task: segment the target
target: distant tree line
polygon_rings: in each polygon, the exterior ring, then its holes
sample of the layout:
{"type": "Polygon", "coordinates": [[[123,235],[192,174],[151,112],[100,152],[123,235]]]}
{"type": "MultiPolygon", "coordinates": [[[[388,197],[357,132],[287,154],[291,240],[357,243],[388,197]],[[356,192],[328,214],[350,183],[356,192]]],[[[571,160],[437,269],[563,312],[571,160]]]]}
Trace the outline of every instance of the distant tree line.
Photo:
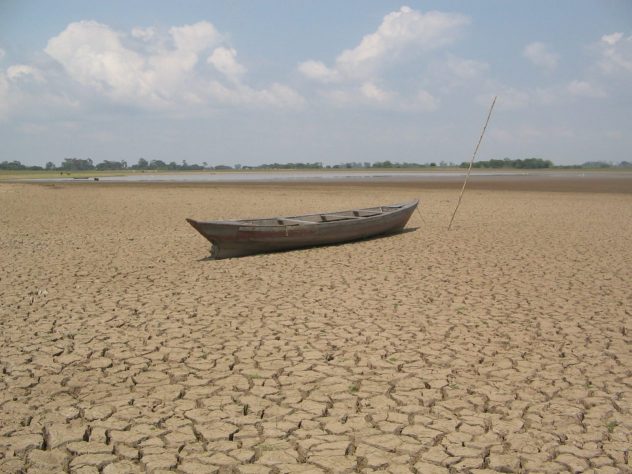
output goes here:
{"type": "Polygon", "coordinates": [[[40,166],[27,166],[18,161],[2,161],[0,164],[0,169],[3,170],[41,170],[44,169],[40,166]]]}
{"type": "MultiPolygon", "coordinates": [[[[181,171],[216,170],[263,170],[338,169],[373,168],[419,168],[452,167],[457,165],[442,161],[438,163],[433,162],[425,164],[406,162],[391,162],[390,160],[374,162],[349,162],[333,165],[325,165],[321,162],[307,163],[273,163],[254,166],[237,164],[233,166],[220,164],[215,166],[209,166],[207,162],[200,164],[188,164],[186,160],[182,160],[179,164],[174,161],[168,163],[161,160],[139,158],[136,164],[130,165],[124,160],[119,161],[105,160],[96,164],[90,159],[72,158],[65,158],[59,166],[49,160],[44,167],[23,165],[20,161],[0,161],[0,170],[52,170],[66,172],[100,170],[113,171],[122,170],[159,171],[164,170],[181,171]]],[[[617,164],[603,161],[589,161],[579,165],[554,165],[552,161],[538,158],[513,159],[505,158],[482,161],[478,161],[473,164],[473,168],[490,168],[537,169],[552,168],[575,169],[589,168],[593,169],[620,168],[632,168],[632,162],[624,161],[617,164]]],[[[469,166],[469,162],[463,162],[459,166],[464,169],[469,166]]]]}
{"type": "Polygon", "coordinates": [[[207,162],[203,163],[203,165],[195,164],[188,164],[186,160],[184,160],[179,164],[174,161],[167,163],[162,160],[147,160],[143,158],[139,158],[138,162],[128,168],[138,170],[202,170],[207,168],[207,162]]]}
{"type": "Polygon", "coordinates": [[[256,166],[247,166],[235,165],[234,169],[245,169],[243,170],[252,169],[321,169],[324,167],[322,162],[315,162],[313,163],[291,163],[279,164],[281,163],[264,164],[256,166]]]}
{"type": "MultiPolygon", "coordinates": [[[[96,164],[89,158],[85,159],[72,157],[74,158],[65,158],[59,166],[50,161],[46,163],[45,167],[39,166],[27,166],[18,161],[6,161],[0,162],[0,169],[7,170],[43,170],[70,171],[113,170],[201,170],[208,169],[207,163],[200,164],[188,164],[185,159],[179,164],[173,161],[169,163],[159,160],[147,160],[141,157],[136,164],[129,166],[126,160],[117,161],[105,160],[96,164]]],[[[225,168],[233,168],[229,167],[222,167],[225,168]]]]}
{"type": "MultiPolygon", "coordinates": [[[[437,167],[436,162],[426,164],[405,162],[393,162],[387,160],[372,163],[368,162],[348,162],[332,165],[325,165],[321,162],[307,163],[290,163],[282,164],[276,163],[253,166],[244,166],[236,165],[234,169],[323,169],[346,169],[369,168],[418,168],[437,167]]],[[[438,166],[457,166],[453,163],[447,163],[442,161],[438,166]]]]}
{"type": "Polygon", "coordinates": [[[434,162],[426,163],[427,164],[404,162],[393,162],[386,160],[387,161],[377,162],[373,163],[371,167],[376,168],[430,168],[439,166],[440,167],[457,166],[453,163],[446,163],[445,161],[441,161],[438,165],[434,162]]]}
{"type": "MultiPolygon", "coordinates": [[[[619,168],[628,168],[632,167],[632,163],[627,161],[622,161],[618,163],[599,161],[589,161],[579,165],[555,165],[552,161],[539,158],[513,159],[504,158],[503,160],[495,159],[484,161],[478,161],[473,164],[473,168],[497,168],[532,169],[554,168],[563,169],[596,169],[619,168]]],[[[462,162],[460,168],[468,168],[469,162],[462,162]]]]}
{"type": "MultiPolygon", "coordinates": [[[[537,158],[515,159],[506,158],[502,159],[493,159],[485,161],[478,161],[473,164],[473,168],[504,168],[527,169],[533,169],[550,168],[554,167],[553,161],[537,158]]],[[[460,166],[461,168],[465,168],[469,167],[469,162],[463,162],[460,166]]]]}

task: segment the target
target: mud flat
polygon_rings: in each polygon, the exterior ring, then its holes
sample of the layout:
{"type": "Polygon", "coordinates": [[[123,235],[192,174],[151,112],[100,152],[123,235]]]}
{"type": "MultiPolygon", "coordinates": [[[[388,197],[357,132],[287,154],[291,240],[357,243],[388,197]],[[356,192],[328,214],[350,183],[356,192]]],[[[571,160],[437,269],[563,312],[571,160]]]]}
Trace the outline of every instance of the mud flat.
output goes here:
{"type": "Polygon", "coordinates": [[[628,472],[632,470],[632,194],[630,185],[556,186],[529,185],[518,179],[515,186],[474,186],[466,196],[451,232],[445,231],[457,196],[453,183],[442,186],[416,183],[328,184],[0,184],[0,472],[43,472],[119,473],[177,471],[183,473],[232,472],[248,473],[351,472],[432,473],[465,472],[628,472]],[[206,260],[209,245],[183,218],[234,218],[297,214],[398,202],[421,197],[421,215],[414,213],[406,233],[351,244],[217,261],[206,260]]]}

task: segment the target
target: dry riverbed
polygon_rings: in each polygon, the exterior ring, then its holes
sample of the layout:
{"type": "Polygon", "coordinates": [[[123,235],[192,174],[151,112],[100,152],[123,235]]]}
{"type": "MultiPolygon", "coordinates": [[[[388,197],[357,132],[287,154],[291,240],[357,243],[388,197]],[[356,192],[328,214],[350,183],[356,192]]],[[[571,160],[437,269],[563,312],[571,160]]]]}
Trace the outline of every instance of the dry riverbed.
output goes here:
{"type": "Polygon", "coordinates": [[[458,192],[411,183],[358,186],[302,184],[206,185],[0,184],[0,472],[122,473],[176,471],[183,473],[231,472],[248,473],[386,472],[394,473],[591,472],[632,472],[632,193],[573,192],[473,189],[466,196],[452,232],[445,231],[458,192]],[[421,214],[413,214],[406,233],[351,244],[218,261],[205,260],[210,245],[185,222],[184,217],[215,219],[297,214],[398,202],[421,197],[421,214]]]}

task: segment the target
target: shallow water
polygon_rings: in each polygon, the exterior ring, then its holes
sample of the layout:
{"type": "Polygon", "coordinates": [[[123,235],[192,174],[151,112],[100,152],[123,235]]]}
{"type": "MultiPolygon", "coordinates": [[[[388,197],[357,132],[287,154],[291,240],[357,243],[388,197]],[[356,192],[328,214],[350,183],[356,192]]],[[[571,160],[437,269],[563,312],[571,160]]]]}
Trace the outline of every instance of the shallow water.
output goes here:
{"type": "MultiPolygon", "coordinates": [[[[98,177],[99,181],[112,182],[237,182],[286,181],[312,181],[316,180],[329,181],[343,180],[404,179],[408,180],[413,179],[454,178],[465,176],[465,171],[448,172],[414,171],[399,172],[395,171],[337,171],[305,172],[289,171],[291,172],[274,171],[270,172],[209,172],[189,173],[183,172],[170,174],[160,173],[137,173],[125,176],[110,176],[98,177]]],[[[525,172],[508,172],[488,171],[480,172],[472,172],[472,175],[489,177],[498,176],[524,176],[529,174],[525,172]]],[[[34,182],[78,182],[93,181],[93,178],[52,178],[28,180],[34,182]]]]}

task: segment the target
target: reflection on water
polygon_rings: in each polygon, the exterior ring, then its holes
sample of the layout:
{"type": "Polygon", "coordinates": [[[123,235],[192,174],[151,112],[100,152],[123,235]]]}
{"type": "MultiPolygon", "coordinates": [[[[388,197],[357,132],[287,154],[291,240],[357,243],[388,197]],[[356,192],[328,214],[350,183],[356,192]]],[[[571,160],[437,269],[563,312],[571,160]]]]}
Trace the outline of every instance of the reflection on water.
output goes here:
{"type": "MultiPolygon", "coordinates": [[[[97,181],[104,182],[242,182],[265,181],[306,181],[321,180],[325,181],[348,180],[398,179],[463,178],[466,171],[444,172],[414,171],[399,172],[395,171],[354,171],[288,172],[265,171],[267,172],[210,172],[188,173],[184,172],[171,174],[163,173],[136,173],[125,176],[99,176],[97,181]]],[[[530,173],[487,171],[474,171],[472,176],[524,176],[530,173]]],[[[69,177],[65,178],[39,179],[28,180],[35,182],[77,182],[96,181],[92,178],[80,179],[69,177]]]]}

